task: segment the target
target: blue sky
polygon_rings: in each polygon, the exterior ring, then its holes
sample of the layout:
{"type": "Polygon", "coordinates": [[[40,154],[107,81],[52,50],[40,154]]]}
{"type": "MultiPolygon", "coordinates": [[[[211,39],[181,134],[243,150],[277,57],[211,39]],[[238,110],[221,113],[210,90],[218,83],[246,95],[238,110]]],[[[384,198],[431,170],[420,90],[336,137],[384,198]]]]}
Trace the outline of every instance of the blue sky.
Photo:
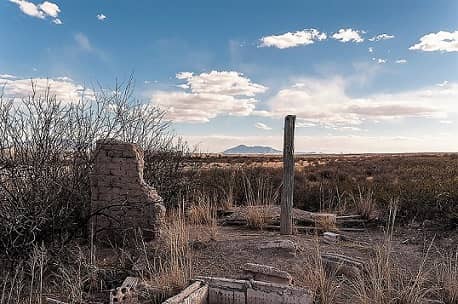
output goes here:
{"type": "Polygon", "coordinates": [[[204,151],[218,152],[237,144],[261,144],[281,148],[283,114],[297,114],[296,151],[349,152],[458,151],[458,0],[366,1],[152,1],[56,0],[50,1],[0,0],[0,82],[6,84],[6,94],[27,95],[26,82],[33,78],[43,82],[49,78],[61,99],[74,98],[80,86],[90,86],[97,82],[110,86],[118,79],[126,79],[134,72],[137,98],[167,110],[177,133],[204,151]]]}

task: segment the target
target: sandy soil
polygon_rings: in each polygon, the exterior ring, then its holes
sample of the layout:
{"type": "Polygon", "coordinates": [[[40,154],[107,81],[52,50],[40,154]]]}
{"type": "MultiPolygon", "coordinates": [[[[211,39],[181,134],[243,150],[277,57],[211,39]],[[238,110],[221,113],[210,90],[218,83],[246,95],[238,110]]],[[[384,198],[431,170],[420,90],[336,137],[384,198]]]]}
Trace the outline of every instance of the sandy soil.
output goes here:
{"type": "MultiPolygon", "coordinates": [[[[290,236],[284,236],[272,231],[255,231],[237,227],[224,227],[219,227],[216,239],[203,242],[198,242],[193,259],[195,275],[218,276],[236,278],[242,274],[242,264],[249,262],[270,265],[289,272],[292,276],[296,285],[302,285],[302,279],[305,263],[307,263],[311,255],[316,254],[316,236],[308,234],[301,234],[290,236]],[[259,249],[259,244],[265,241],[287,239],[295,242],[298,246],[297,257],[289,255],[259,249]]],[[[392,241],[393,255],[401,267],[409,271],[415,271],[432,241],[434,242],[429,253],[429,261],[431,262],[441,258],[444,252],[454,252],[458,243],[458,231],[442,232],[438,234],[432,230],[399,228],[394,231],[392,241]]],[[[337,244],[328,244],[324,242],[322,237],[318,237],[320,252],[325,253],[338,253],[366,260],[373,254],[373,248],[384,240],[385,236],[382,228],[369,230],[365,232],[345,232],[344,235],[352,239],[352,241],[344,241],[337,244]]]]}

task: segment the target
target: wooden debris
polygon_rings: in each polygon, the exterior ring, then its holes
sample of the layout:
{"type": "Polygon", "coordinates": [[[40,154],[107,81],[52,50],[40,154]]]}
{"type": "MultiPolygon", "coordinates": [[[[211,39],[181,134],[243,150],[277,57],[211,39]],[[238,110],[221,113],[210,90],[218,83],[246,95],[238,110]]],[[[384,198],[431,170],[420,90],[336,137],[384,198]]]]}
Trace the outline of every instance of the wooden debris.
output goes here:
{"type": "Polygon", "coordinates": [[[162,304],[188,304],[201,303],[205,303],[208,296],[208,286],[200,281],[196,281],[190,285],[185,289],[181,292],[173,297],[167,300],[162,304]]]}
{"type": "Polygon", "coordinates": [[[250,279],[258,281],[289,285],[292,283],[292,279],[291,275],[287,272],[283,271],[271,266],[251,263],[247,263],[242,266],[244,273],[244,279],[250,279]]]}
{"type": "Polygon", "coordinates": [[[67,302],[59,301],[61,300],[54,299],[47,297],[46,298],[46,302],[49,304],[68,304],[67,302]]]}
{"type": "Polygon", "coordinates": [[[321,255],[322,261],[325,266],[326,270],[333,272],[338,275],[344,275],[348,277],[354,277],[360,275],[364,268],[364,264],[362,260],[356,258],[350,257],[343,255],[331,253],[325,253],[321,255]]]}
{"type": "Polygon", "coordinates": [[[138,297],[135,290],[139,282],[139,278],[135,277],[127,277],[121,286],[114,289],[110,290],[110,304],[138,304],[138,297]]]}
{"type": "Polygon", "coordinates": [[[280,284],[270,283],[251,280],[240,280],[212,277],[196,277],[207,284],[209,288],[208,303],[231,304],[259,304],[263,303],[280,304],[309,304],[313,303],[314,293],[307,289],[280,284]]]}
{"type": "MultiPolygon", "coordinates": [[[[298,228],[307,231],[305,227],[311,227],[319,231],[332,231],[332,230],[361,232],[364,231],[369,222],[361,217],[360,215],[344,215],[338,216],[332,213],[315,213],[293,208],[293,220],[295,224],[294,229],[298,228]]],[[[268,224],[266,227],[269,229],[275,229],[280,226],[280,206],[251,206],[249,207],[237,207],[226,213],[218,222],[222,225],[230,225],[247,226],[247,208],[263,208],[262,212],[266,215],[268,224]]]]}

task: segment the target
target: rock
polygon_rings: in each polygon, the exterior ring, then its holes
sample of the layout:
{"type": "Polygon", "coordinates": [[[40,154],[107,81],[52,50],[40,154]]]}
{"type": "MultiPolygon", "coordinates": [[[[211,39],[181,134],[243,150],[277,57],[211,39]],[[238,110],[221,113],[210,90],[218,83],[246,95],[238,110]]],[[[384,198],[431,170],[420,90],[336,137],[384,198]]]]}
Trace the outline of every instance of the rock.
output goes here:
{"type": "Polygon", "coordinates": [[[251,263],[247,263],[243,265],[244,274],[246,279],[250,279],[258,281],[289,285],[292,283],[292,277],[288,272],[282,271],[274,267],[265,265],[251,263]]]}
{"type": "Polygon", "coordinates": [[[265,250],[270,250],[295,256],[296,256],[297,246],[293,241],[289,240],[274,240],[272,241],[267,241],[260,244],[259,248],[265,250]]]}
{"type": "Polygon", "coordinates": [[[324,232],[323,235],[324,241],[328,243],[334,244],[339,242],[341,239],[341,238],[340,234],[335,233],[331,232],[324,232]]]}

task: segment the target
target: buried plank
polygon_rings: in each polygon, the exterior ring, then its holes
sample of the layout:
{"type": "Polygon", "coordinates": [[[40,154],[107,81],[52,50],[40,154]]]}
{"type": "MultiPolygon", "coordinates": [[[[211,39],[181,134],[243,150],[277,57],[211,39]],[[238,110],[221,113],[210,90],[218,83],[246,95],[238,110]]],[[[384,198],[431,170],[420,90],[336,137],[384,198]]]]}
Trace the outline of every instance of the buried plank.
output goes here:
{"type": "Polygon", "coordinates": [[[67,304],[69,303],[65,302],[55,299],[47,297],[46,298],[46,303],[51,304],[67,304]]]}
{"type": "Polygon", "coordinates": [[[306,289],[302,288],[282,285],[273,283],[269,283],[256,281],[251,281],[251,287],[247,291],[246,304],[263,304],[267,303],[278,304],[312,304],[314,299],[314,294],[310,291],[306,289]]]}
{"type": "Polygon", "coordinates": [[[355,258],[339,254],[328,253],[321,254],[322,261],[325,266],[326,270],[333,272],[338,275],[344,275],[348,277],[354,277],[360,275],[364,269],[364,263],[362,260],[355,258]]]}
{"type": "Polygon", "coordinates": [[[291,275],[287,272],[283,271],[271,266],[252,263],[247,263],[242,266],[244,273],[244,278],[253,280],[258,281],[274,283],[286,285],[290,285],[292,283],[292,279],[291,275]]]}
{"type": "Polygon", "coordinates": [[[289,240],[274,240],[272,241],[267,241],[263,242],[259,245],[259,249],[273,251],[293,256],[296,256],[297,246],[293,241],[289,240]]]}

